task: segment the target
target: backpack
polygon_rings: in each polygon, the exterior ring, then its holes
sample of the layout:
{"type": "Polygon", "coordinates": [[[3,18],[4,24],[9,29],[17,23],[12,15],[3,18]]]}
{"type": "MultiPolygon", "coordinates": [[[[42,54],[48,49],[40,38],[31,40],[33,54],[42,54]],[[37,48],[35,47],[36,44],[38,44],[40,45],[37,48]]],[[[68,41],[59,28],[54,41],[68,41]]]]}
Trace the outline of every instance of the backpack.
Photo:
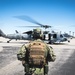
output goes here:
{"type": "Polygon", "coordinates": [[[29,47],[29,64],[32,65],[42,65],[42,66],[46,64],[46,59],[45,55],[46,49],[45,44],[40,42],[34,42],[30,44],[29,47]]]}

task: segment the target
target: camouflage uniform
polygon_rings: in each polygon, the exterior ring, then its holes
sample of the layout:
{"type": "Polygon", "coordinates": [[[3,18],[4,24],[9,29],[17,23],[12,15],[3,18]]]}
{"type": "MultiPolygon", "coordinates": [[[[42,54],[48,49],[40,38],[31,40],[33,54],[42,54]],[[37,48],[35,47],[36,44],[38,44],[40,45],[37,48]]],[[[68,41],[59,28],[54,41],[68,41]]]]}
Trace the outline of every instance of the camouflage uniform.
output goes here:
{"type": "MultiPolygon", "coordinates": [[[[53,48],[48,46],[47,44],[42,41],[38,39],[39,40],[35,40],[35,42],[39,41],[44,43],[46,46],[46,51],[47,49],[46,53],[47,51],[46,55],[47,53],[46,61],[46,65],[45,65],[43,70],[43,68],[39,69],[41,68],[36,68],[35,74],[36,73],[40,74],[38,73],[40,72],[41,75],[41,72],[44,72],[45,75],[47,75],[48,71],[48,62],[53,61],[55,61],[56,57],[53,51],[53,48]],[[40,71],[39,71],[39,70],[40,70],[40,71]]],[[[27,59],[28,54],[27,56],[26,53],[26,52],[29,46],[29,44],[27,45],[24,44],[24,46],[23,44],[19,51],[17,55],[18,60],[22,61],[22,63],[25,68],[25,72],[27,73],[29,73],[29,71],[33,68],[29,68],[29,66],[27,62],[28,57],[27,59]]],[[[33,70],[35,70],[34,67],[33,70]]],[[[34,41],[33,40],[33,42],[34,42],[34,41]]],[[[30,74],[28,74],[28,75],[29,75],[30,74]]]]}

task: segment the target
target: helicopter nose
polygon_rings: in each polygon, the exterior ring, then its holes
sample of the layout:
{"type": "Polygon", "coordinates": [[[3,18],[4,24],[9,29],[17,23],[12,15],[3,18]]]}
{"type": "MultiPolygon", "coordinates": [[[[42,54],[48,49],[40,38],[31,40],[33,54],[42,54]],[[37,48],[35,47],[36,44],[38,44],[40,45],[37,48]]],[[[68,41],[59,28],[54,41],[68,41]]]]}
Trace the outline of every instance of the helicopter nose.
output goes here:
{"type": "Polygon", "coordinates": [[[64,38],[64,41],[67,41],[67,38],[64,38]]]}

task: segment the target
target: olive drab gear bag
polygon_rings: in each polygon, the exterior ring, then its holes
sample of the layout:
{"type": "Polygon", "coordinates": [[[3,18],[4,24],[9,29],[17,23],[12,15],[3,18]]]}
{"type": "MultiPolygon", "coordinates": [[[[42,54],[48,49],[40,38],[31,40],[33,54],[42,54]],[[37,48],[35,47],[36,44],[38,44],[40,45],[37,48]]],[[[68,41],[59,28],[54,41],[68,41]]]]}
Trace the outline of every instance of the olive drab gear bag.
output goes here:
{"type": "Polygon", "coordinates": [[[45,50],[46,52],[45,48],[45,44],[40,42],[34,42],[30,44],[29,47],[29,64],[36,65],[45,65],[46,61],[45,50]]]}

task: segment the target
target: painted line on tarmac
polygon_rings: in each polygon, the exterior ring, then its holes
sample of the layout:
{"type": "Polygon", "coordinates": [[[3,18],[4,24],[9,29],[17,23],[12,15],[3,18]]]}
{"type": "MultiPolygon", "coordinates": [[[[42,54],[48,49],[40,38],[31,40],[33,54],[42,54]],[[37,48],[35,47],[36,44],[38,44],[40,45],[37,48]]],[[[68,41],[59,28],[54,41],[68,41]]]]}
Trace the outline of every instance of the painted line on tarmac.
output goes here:
{"type": "Polygon", "coordinates": [[[3,49],[3,47],[0,47],[0,53],[3,49]]]}

